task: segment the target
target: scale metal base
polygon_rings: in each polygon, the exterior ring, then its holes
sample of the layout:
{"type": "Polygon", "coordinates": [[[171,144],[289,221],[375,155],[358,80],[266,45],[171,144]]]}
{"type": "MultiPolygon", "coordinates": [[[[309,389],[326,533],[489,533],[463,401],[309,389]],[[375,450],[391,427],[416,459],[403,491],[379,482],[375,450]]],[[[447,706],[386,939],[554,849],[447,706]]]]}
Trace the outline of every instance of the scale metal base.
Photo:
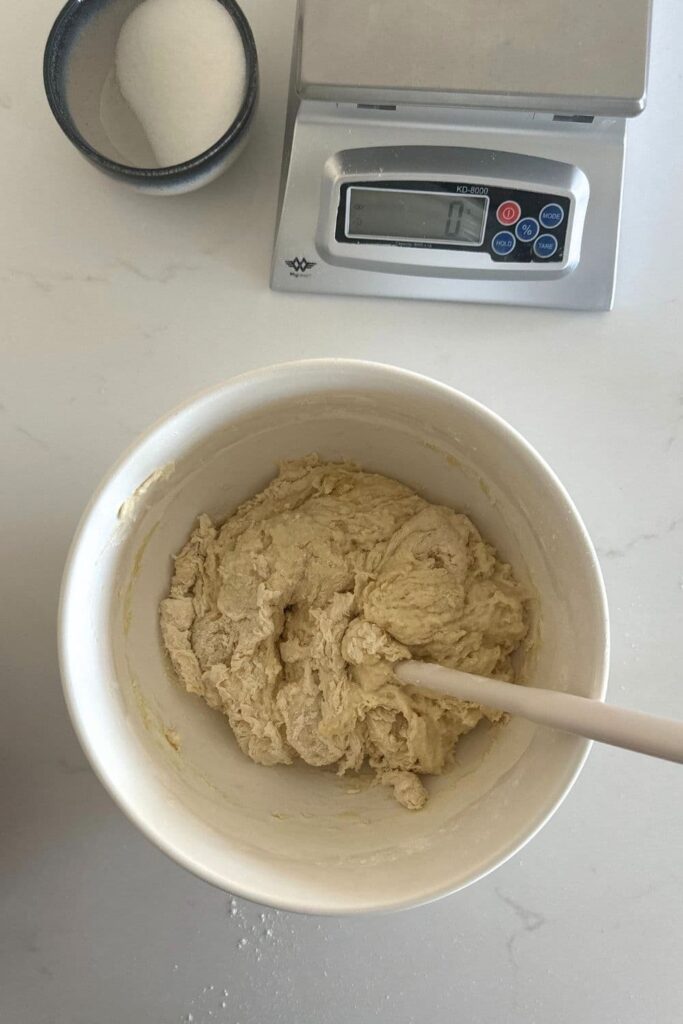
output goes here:
{"type": "MultiPolygon", "coordinates": [[[[522,49],[514,50],[512,27],[497,80],[491,75],[492,38],[485,25],[470,41],[467,60],[461,68],[444,27],[475,16],[481,0],[432,0],[404,5],[403,0],[375,0],[370,18],[365,0],[330,5],[328,0],[301,0],[293,60],[278,219],[271,283],[275,289],[305,293],[330,293],[497,303],[594,310],[611,308],[614,294],[627,118],[643,109],[648,56],[649,0],[626,0],[630,36],[616,41],[631,48],[611,65],[584,66],[589,36],[595,60],[606,46],[593,4],[593,22],[560,37],[563,59],[546,57],[543,90],[522,49]],[[468,230],[456,228],[455,213],[469,217],[468,230]],[[382,8],[391,22],[391,31],[380,31],[382,8]]],[[[551,30],[547,15],[554,0],[529,0],[541,21],[536,33],[551,30]]]]}

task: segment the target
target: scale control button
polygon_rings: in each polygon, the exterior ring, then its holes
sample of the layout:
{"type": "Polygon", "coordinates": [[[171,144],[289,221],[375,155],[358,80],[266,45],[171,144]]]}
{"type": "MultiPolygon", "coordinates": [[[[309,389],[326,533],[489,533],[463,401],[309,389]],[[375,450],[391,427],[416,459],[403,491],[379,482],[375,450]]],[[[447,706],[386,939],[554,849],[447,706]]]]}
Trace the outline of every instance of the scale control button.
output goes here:
{"type": "Polygon", "coordinates": [[[533,251],[536,256],[542,259],[547,259],[553,256],[556,252],[558,248],[558,242],[555,236],[548,234],[543,234],[538,237],[534,243],[533,251]]]}
{"type": "Polygon", "coordinates": [[[516,226],[516,234],[518,239],[523,242],[531,242],[536,238],[539,233],[539,225],[537,219],[530,217],[525,217],[518,222],[516,226]]]}
{"type": "Polygon", "coordinates": [[[496,214],[497,219],[500,224],[509,226],[515,224],[519,219],[521,215],[521,207],[516,201],[508,200],[500,204],[497,209],[496,214]]]}
{"type": "Polygon", "coordinates": [[[514,250],[516,243],[513,233],[509,231],[500,231],[492,238],[491,245],[492,250],[496,255],[503,256],[507,255],[514,250]]]}
{"type": "Polygon", "coordinates": [[[562,223],[564,219],[564,210],[558,203],[549,203],[543,207],[539,215],[539,219],[542,226],[547,229],[553,229],[559,227],[562,223]]]}

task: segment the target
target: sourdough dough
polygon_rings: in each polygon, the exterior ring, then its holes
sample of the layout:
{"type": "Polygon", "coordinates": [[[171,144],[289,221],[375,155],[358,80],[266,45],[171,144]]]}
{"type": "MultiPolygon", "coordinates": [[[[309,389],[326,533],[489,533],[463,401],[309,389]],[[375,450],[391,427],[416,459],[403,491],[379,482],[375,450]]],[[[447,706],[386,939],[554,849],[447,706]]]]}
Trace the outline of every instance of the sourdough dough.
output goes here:
{"type": "Polygon", "coordinates": [[[176,560],[169,596],[160,605],[163,641],[182,685],[225,714],[243,752],[262,765],[290,764],[298,757],[313,766],[333,766],[339,775],[369,765],[406,808],[419,809],[428,799],[420,775],[441,773],[452,759],[455,742],[485,717],[495,722],[501,715],[476,704],[428,694],[396,683],[391,664],[413,656],[488,676],[512,680],[511,656],[527,633],[526,599],[509,566],[501,562],[466,515],[430,504],[401,483],[348,464],[329,464],[313,456],[282,464],[276,480],[218,527],[204,514],[176,560]]]}

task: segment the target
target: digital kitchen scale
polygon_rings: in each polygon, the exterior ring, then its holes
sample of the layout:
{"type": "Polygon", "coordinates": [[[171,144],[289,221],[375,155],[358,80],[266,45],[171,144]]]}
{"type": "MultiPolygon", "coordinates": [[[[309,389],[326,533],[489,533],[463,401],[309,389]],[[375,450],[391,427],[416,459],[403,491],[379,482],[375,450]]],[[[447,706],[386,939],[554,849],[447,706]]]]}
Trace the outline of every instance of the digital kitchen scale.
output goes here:
{"type": "Polygon", "coordinates": [[[335,293],[488,302],[583,309],[609,309],[613,303],[627,118],[639,114],[645,106],[651,0],[300,0],[297,15],[277,231],[271,281],[273,288],[302,293],[335,293]]]}

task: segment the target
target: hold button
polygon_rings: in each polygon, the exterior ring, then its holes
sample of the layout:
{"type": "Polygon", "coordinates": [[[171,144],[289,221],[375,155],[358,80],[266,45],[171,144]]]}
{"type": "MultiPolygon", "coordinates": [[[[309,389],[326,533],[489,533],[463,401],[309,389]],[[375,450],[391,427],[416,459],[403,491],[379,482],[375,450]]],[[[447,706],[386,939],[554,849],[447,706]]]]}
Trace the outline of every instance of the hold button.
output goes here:
{"type": "Polygon", "coordinates": [[[499,256],[505,256],[509,254],[514,250],[516,243],[513,233],[509,231],[499,231],[493,238],[491,242],[491,248],[494,253],[499,256]]]}

